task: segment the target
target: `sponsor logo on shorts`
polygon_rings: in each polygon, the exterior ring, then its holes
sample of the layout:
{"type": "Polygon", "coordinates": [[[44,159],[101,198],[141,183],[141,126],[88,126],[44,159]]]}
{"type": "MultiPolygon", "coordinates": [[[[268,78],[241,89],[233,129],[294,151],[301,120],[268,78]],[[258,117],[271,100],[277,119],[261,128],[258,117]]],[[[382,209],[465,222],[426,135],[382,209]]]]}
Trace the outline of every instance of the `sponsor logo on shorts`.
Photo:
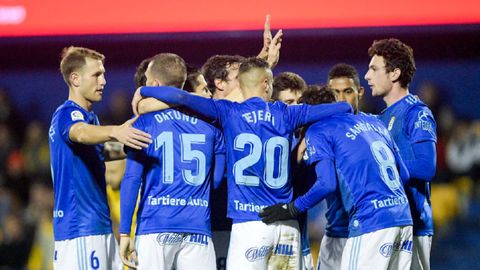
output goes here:
{"type": "Polygon", "coordinates": [[[406,240],[404,241],[400,241],[392,243],[386,243],[381,246],[379,250],[380,254],[385,257],[390,257],[394,251],[395,252],[401,251],[411,253],[412,251],[413,246],[413,242],[410,240],[406,240]]]}
{"type": "Polygon", "coordinates": [[[273,248],[274,247],[268,246],[262,246],[260,247],[252,247],[248,249],[245,253],[245,256],[248,261],[252,262],[262,259],[266,257],[272,252],[273,248]]]}
{"type": "Polygon", "coordinates": [[[178,244],[182,242],[184,237],[182,234],[172,233],[162,233],[158,234],[156,239],[159,244],[163,246],[164,245],[174,245],[178,244]]]}
{"type": "Polygon", "coordinates": [[[293,254],[293,245],[279,244],[277,245],[276,245],[274,253],[275,255],[292,256],[293,254]]]}
{"type": "Polygon", "coordinates": [[[190,234],[189,241],[191,243],[199,244],[201,245],[208,246],[208,236],[200,234],[190,234]]]}

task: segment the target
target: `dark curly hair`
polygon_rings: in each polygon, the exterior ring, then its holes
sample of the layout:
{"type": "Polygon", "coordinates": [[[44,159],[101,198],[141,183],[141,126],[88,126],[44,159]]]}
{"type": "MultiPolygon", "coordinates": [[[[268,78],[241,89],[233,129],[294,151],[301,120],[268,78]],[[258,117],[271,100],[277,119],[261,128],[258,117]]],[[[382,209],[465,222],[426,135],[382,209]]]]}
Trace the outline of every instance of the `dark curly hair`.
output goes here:
{"type": "Polygon", "coordinates": [[[332,103],[336,102],[336,98],[332,90],[327,87],[328,86],[318,85],[310,85],[306,91],[305,90],[299,100],[299,103],[309,104],[311,105],[327,103],[332,103]]]}
{"type": "Polygon", "coordinates": [[[204,64],[201,69],[202,74],[203,74],[207,83],[208,88],[214,93],[216,89],[215,84],[215,79],[226,80],[228,75],[228,68],[233,65],[237,63],[241,63],[245,58],[241,56],[237,55],[216,55],[209,58],[204,64]]]}
{"type": "Polygon", "coordinates": [[[188,92],[195,92],[195,89],[199,84],[198,80],[197,82],[197,77],[202,74],[197,68],[189,64],[186,65],[187,69],[187,78],[184,85],[183,89],[188,92]]]}
{"type": "Polygon", "coordinates": [[[349,65],[344,63],[341,63],[334,65],[330,70],[328,74],[328,81],[329,81],[336,78],[345,77],[352,79],[355,85],[359,88],[360,86],[360,82],[358,73],[356,69],[351,65],[349,65]]]}
{"type": "Polygon", "coordinates": [[[278,100],[279,94],[282,90],[283,91],[287,89],[290,89],[295,92],[299,91],[301,93],[307,89],[307,85],[303,78],[299,75],[295,73],[289,72],[284,72],[279,74],[274,78],[273,85],[273,90],[272,99],[277,100],[278,100]]]}
{"type": "Polygon", "coordinates": [[[400,76],[398,80],[403,88],[407,88],[413,77],[415,73],[416,69],[414,60],[413,55],[413,49],[409,46],[397,39],[391,38],[389,39],[375,40],[371,46],[368,51],[369,56],[372,57],[375,55],[382,56],[385,61],[386,70],[391,73],[394,69],[398,68],[401,72],[400,76]]]}
{"type": "Polygon", "coordinates": [[[137,66],[136,71],[134,75],[134,81],[136,88],[147,85],[146,84],[146,78],[145,73],[152,58],[149,58],[145,59],[137,66]]]}

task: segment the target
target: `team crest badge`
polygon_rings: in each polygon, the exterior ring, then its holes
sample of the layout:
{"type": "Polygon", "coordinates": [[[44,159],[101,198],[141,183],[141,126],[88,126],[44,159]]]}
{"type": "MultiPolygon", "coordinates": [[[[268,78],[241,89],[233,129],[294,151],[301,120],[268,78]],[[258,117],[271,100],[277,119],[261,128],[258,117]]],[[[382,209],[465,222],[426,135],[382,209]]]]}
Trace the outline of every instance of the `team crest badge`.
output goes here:
{"type": "Polygon", "coordinates": [[[390,132],[393,127],[393,125],[395,121],[395,116],[392,116],[392,117],[389,122],[388,127],[388,129],[390,132]]]}

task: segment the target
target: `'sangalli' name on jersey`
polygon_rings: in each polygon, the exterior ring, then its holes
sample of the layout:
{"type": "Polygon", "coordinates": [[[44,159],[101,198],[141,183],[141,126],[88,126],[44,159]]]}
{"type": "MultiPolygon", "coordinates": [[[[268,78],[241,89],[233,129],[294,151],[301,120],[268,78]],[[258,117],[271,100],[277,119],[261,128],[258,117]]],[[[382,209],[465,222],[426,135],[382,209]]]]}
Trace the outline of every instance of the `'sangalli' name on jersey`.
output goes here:
{"type": "Polygon", "coordinates": [[[389,132],[383,127],[374,125],[374,124],[363,121],[360,121],[362,122],[356,124],[352,127],[349,130],[345,135],[347,137],[351,139],[351,140],[355,140],[357,136],[358,135],[363,132],[375,131],[376,132],[382,133],[386,135],[389,132]]]}

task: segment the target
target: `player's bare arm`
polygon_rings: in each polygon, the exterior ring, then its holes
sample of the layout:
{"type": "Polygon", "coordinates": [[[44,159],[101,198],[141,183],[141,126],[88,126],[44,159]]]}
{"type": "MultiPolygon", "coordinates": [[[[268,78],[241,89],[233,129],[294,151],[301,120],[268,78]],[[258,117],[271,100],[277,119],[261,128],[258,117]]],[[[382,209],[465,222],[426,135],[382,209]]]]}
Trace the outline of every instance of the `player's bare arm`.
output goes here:
{"type": "Polygon", "coordinates": [[[135,92],[134,96],[131,103],[132,105],[132,109],[135,115],[145,114],[151,112],[160,110],[164,110],[173,107],[159,100],[152,98],[145,98],[141,96],[140,91],[140,86],[135,92]]]}
{"type": "Polygon", "coordinates": [[[137,262],[136,252],[134,248],[134,246],[131,240],[129,235],[120,234],[119,254],[123,264],[130,269],[136,269],[136,260],[137,262]]]}
{"type": "Polygon", "coordinates": [[[274,68],[278,64],[280,53],[281,43],[283,34],[282,29],[278,31],[273,38],[270,27],[270,15],[266,15],[266,18],[264,26],[263,39],[263,46],[260,52],[256,57],[266,60],[269,64],[270,68],[274,68]]]}
{"type": "Polygon", "coordinates": [[[116,141],[134,149],[146,148],[152,142],[151,137],[149,134],[137,129],[133,128],[132,125],[137,118],[135,117],[118,126],[102,126],[92,125],[81,122],[72,125],[69,131],[69,138],[73,141],[78,143],[91,145],[92,144],[100,144],[109,141],[116,141]]]}
{"type": "Polygon", "coordinates": [[[263,39],[263,45],[262,49],[258,55],[257,57],[265,60],[267,59],[269,46],[272,40],[272,36],[270,28],[270,14],[266,15],[266,18],[264,26],[263,39]]]}

